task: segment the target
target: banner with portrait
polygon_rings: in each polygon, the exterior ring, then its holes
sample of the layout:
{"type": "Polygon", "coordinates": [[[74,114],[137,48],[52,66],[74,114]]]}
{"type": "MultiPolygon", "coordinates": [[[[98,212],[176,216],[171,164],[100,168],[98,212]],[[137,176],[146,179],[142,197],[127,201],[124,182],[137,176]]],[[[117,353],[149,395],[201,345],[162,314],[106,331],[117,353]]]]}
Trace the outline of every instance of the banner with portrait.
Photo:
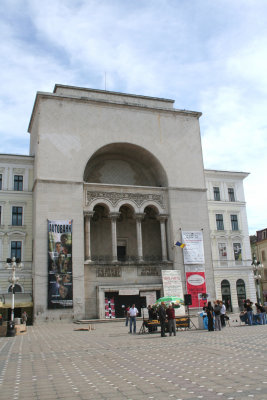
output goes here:
{"type": "Polygon", "coordinates": [[[67,308],[73,308],[73,285],[72,262],[72,220],[48,220],[48,309],[67,308]]]}

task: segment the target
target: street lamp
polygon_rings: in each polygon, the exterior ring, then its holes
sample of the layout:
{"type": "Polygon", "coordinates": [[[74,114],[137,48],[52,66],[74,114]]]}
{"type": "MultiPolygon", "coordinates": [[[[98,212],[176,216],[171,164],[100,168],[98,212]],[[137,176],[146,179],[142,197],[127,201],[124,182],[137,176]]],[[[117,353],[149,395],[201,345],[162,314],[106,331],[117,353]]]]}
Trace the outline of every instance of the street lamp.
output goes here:
{"type": "Polygon", "coordinates": [[[257,303],[260,303],[261,301],[261,300],[260,281],[262,277],[260,273],[263,269],[263,265],[262,265],[259,260],[258,262],[255,256],[253,257],[253,261],[251,265],[253,265],[254,278],[256,286],[257,299],[257,303]]]}
{"type": "Polygon", "coordinates": [[[14,328],[14,321],[15,291],[15,285],[19,280],[19,279],[16,275],[16,268],[21,269],[23,266],[20,259],[13,257],[12,259],[8,258],[6,264],[7,271],[8,270],[12,270],[12,274],[8,281],[11,283],[12,300],[11,305],[11,320],[8,325],[7,330],[7,336],[13,336],[15,335],[14,328]]]}

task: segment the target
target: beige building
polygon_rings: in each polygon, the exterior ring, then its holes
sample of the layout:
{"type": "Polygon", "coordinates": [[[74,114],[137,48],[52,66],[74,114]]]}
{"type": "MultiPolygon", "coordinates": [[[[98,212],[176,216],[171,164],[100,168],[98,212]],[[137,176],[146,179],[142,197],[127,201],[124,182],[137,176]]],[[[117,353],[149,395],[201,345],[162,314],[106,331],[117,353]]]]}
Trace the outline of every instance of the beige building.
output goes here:
{"type": "Polygon", "coordinates": [[[33,174],[33,157],[16,155],[0,154],[0,261],[0,313],[2,313],[5,320],[9,318],[11,303],[11,282],[10,284],[11,271],[6,269],[6,262],[7,258],[15,257],[23,261],[23,269],[18,272],[19,280],[15,287],[15,317],[20,317],[23,310],[26,310],[29,315],[29,323],[31,320],[33,303],[32,298],[32,196],[33,174]]]}
{"type": "Polygon", "coordinates": [[[205,170],[211,237],[212,255],[214,270],[216,297],[225,301],[229,311],[237,312],[243,309],[243,299],[250,298],[254,303],[256,300],[255,287],[251,256],[245,200],[243,185],[243,181],[248,175],[248,173],[227,171],[205,170]]]}
{"type": "MultiPolygon", "coordinates": [[[[253,255],[252,253],[254,259],[259,262],[263,267],[262,269],[258,271],[261,277],[261,278],[258,283],[259,283],[261,293],[260,294],[261,299],[267,307],[267,230],[266,228],[256,232],[256,241],[255,245],[252,250],[253,255]]],[[[256,272],[255,270],[255,274],[256,276],[256,272]]]]}
{"type": "Polygon", "coordinates": [[[171,100],[66,86],[56,85],[53,93],[37,93],[29,128],[31,137],[30,153],[34,158],[33,220],[34,244],[34,267],[33,271],[34,313],[36,321],[70,318],[103,318],[108,313],[123,316],[123,306],[135,302],[139,308],[146,304],[146,300],[162,294],[161,269],[180,270],[185,292],[185,268],[181,249],[172,247],[175,240],[181,240],[181,231],[203,231],[203,243],[206,265],[190,265],[190,272],[204,270],[207,290],[211,297],[215,298],[213,265],[211,258],[209,223],[199,124],[200,113],[175,109],[171,100]],[[64,250],[55,251],[55,243],[63,247],[59,230],[68,232],[64,239],[68,244],[65,251],[72,266],[68,270],[69,290],[73,290],[73,296],[56,292],[56,285],[62,286],[64,267],[60,266],[60,253],[64,250]],[[49,228],[49,258],[47,254],[47,224],[49,228]],[[48,263],[49,267],[49,281],[47,289],[48,263]]]}
{"type": "Polygon", "coordinates": [[[9,289],[7,272],[4,268],[6,258],[19,252],[25,266],[19,283],[22,293],[31,294],[31,281],[33,286],[34,322],[95,318],[123,317],[125,306],[135,302],[139,310],[163,295],[162,270],[172,270],[180,273],[184,293],[192,293],[195,308],[200,306],[199,293],[208,293],[210,301],[222,297],[233,311],[240,310],[244,297],[255,298],[243,184],[247,173],[204,170],[199,125],[201,113],[175,109],[172,100],[67,86],[56,85],[53,93],[37,93],[29,126],[30,138],[30,156],[1,155],[2,169],[0,253],[1,257],[1,293],[7,295],[9,289]],[[173,243],[188,240],[188,246],[183,250],[173,243]]]}

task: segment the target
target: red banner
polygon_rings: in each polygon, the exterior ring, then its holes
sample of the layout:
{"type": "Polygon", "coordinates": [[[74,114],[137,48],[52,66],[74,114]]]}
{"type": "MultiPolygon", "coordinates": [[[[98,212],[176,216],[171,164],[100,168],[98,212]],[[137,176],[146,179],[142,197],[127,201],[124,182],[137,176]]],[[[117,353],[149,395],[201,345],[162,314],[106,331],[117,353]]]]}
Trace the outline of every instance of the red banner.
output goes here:
{"type": "Polygon", "coordinates": [[[205,305],[206,301],[198,298],[198,294],[206,293],[206,292],[205,272],[188,272],[186,273],[187,293],[192,295],[192,305],[189,307],[202,307],[205,305]]]}

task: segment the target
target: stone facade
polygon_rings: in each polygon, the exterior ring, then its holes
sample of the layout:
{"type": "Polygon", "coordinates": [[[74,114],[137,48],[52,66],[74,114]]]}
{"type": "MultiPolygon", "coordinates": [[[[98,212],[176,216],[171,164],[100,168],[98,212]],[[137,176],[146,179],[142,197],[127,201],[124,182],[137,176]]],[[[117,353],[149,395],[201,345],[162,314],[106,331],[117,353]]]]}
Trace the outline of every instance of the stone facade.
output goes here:
{"type": "Polygon", "coordinates": [[[185,287],[185,275],[181,249],[173,248],[174,241],[181,239],[181,230],[203,230],[207,291],[215,298],[213,267],[211,257],[209,223],[199,124],[200,113],[174,109],[172,100],[56,85],[53,93],[37,93],[36,99],[29,127],[31,137],[30,154],[35,157],[33,207],[34,255],[33,285],[34,291],[36,321],[64,318],[89,318],[104,317],[105,302],[110,295],[120,299],[120,308],[127,300],[118,293],[138,293],[138,300],[140,291],[161,294],[161,269],[177,269],[181,271],[182,279],[185,287]],[[73,219],[73,310],[47,310],[47,222],[51,219],[73,219]]]}

